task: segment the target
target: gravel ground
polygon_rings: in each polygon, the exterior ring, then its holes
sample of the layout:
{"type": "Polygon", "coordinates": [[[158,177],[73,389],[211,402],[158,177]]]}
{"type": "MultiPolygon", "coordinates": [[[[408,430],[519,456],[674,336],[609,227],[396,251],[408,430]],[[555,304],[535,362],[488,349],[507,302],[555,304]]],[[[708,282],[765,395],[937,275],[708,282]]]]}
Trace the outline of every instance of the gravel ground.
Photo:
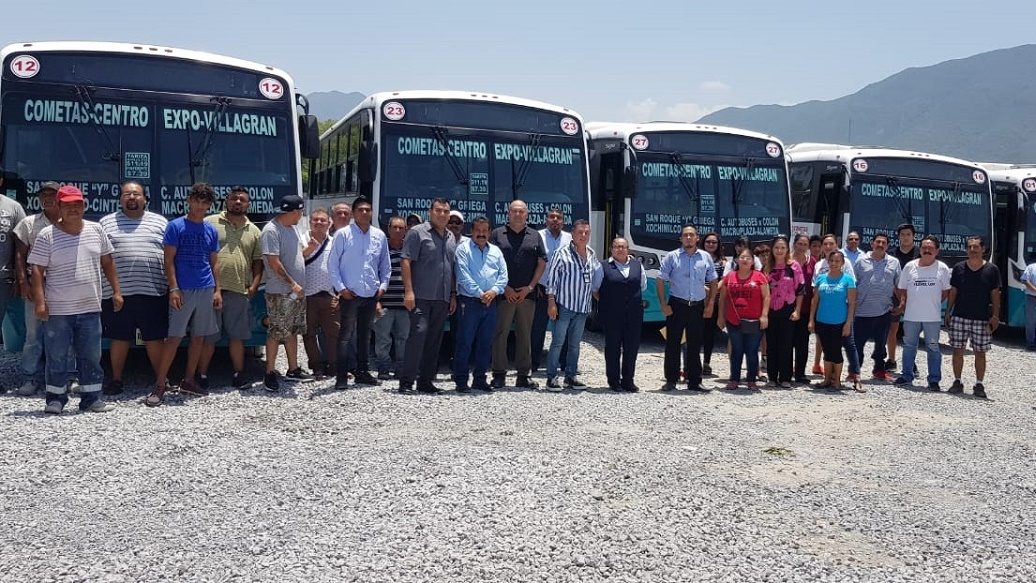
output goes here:
{"type": "MultiPolygon", "coordinates": [[[[0,580],[5,581],[745,581],[1036,581],[1033,375],[1036,356],[1001,340],[990,354],[989,401],[870,384],[867,394],[818,392],[810,389],[661,394],[662,347],[656,334],[646,332],[638,372],[641,394],[616,394],[600,389],[559,394],[510,389],[487,395],[399,396],[379,387],[333,392],[330,381],[301,384],[281,395],[221,389],[204,398],[171,397],[167,406],[150,410],[141,404],[143,381],[108,414],[42,415],[42,400],[0,395],[0,432],[4,462],[0,470],[0,580]]],[[[586,382],[604,384],[600,336],[587,334],[581,365],[586,382]]],[[[0,356],[0,376],[12,379],[14,356],[0,356]]],[[[720,352],[712,366],[725,372],[727,363],[720,352]]]]}

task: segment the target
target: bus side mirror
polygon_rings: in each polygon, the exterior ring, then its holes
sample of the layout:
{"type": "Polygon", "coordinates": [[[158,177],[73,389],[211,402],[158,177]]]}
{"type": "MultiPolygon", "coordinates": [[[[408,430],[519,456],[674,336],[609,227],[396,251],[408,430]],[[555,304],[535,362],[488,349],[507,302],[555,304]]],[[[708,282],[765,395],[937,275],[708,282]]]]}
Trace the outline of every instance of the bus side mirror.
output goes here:
{"type": "Polygon", "coordinates": [[[636,197],[636,166],[629,166],[625,167],[622,179],[622,192],[624,197],[632,199],[636,197]]]}
{"type": "Polygon", "coordinates": [[[299,117],[299,132],[300,154],[302,159],[318,159],[320,156],[319,131],[319,126],[318,121],[315,115],[303,115],[299,117]]]}
{"type": "Polygon", "coordinates": [[[377,147],[372,141],[363,141],[361,144],[358,159],[358,175],[361,182],[372,182],[376,179],[377,172],[378,156],[377,147]]]}

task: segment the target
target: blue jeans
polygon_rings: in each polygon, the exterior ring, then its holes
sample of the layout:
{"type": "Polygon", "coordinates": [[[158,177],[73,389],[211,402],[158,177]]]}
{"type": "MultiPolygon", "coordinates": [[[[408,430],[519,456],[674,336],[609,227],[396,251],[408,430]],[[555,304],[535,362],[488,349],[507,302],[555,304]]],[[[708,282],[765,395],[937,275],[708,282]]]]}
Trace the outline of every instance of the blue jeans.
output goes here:
{"type": "MultiPolygon", "coordinates": [[[[44,387],[45,368],[43,360],[44,347],[43,328],[43,323],[35,317],[35,303],[28,301],[24,301],[25,336],[20,361],[23,382],[33,381],[38,387],[44,387]]],[[[76,369],[75,364],[76,360],[74,351],[70,348],[68,355],[68,370],[72,371],[69,376],[74,378],[76,369]]]]}
{"type": "Polygon", "coordinates": [[[374,362],[376,370],[380,373],[397,372],[402,369],[404,359],[406,342],[409,336],[410,324],[410,314],[405,308],[393,308],[385,310],[384,315],[374,321],[373,328],[375,341],[374,362]],[[390,356],[393,345],[395,350],[395,360],[390,356]]]}
{"type": "Polygon", "coordinates": [[[497,321],[497,305],[495,301],[488,306],[484,305],[479,299],[465,296],[458,297],[457,314],[458,328],[455,333],[455,349],[453,365],[453,375],[455,383],[459,386],[465,386],[468,382],[469,371],[473,368],[475,384],[485,384],[486,374],[490,367],[492,352],[492,344],[497,321]]]}
{"type": "Polygon", "coordinates": [[[66,385],[67,379],[77,371],[69,366],[68,353],[74,350],[76,367],[80,376],[80,408],[87,408],[100,397],[103,380],[103,370],[101,366],[101,341],[102,333],[100,311],[76,315],[51,315],[47,321],[43,323],[44,347],[46,358],[46,397],[48,402],[58,401],[63,404],[67,403],[66,385]]]}
{"type": "Polygon", "coordinates": [[[928,374],[927,381],[938,383],[941,379],[941,352],[939,347],[940,327],[941,322],[916,322],[904,320],[902,324],[903,332],[903,364],[901,377],[912,382],[916,376],[915,363],[921,333],[924,333],[927,356],[928,374]]]}
{"type": "Polygon", "coordinates": [[[557,375],[561,352],[563,346],[568,339],[567,359],[564,372],[565,378],[575,378],[577,371],[581,340],[585,329],[585,323],[589,314],[576,312],[558,305],[559,317],[555,320],[551,344],[548,355],[547,370],[547,379],[554,379],[557,375]]]}
{"type": "Polygon", "coordinates": [[[731,349],[730,359],[730,380],[735,383],[741,381],[741,368],[743,360],[747,360],[747,382],[756,382],[759,366],[759,349],[762,336],[761,332],[750,334],[743,333],[739,326],[731,325],[728,321],[727,331],[731,349]]]}
{"type": "Polygon", "coordinates": [[[1036,296],[1026,294],[1025,299],[1025,329],[1026,347],[1031,349],[1036,347],[1036,296]]]}

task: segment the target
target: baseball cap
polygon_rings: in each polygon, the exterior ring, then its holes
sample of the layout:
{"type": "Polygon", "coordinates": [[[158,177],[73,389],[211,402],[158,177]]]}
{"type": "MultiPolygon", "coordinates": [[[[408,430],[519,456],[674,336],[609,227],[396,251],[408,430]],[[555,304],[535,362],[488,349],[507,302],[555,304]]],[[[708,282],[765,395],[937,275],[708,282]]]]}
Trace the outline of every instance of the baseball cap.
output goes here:
{"type": "Polygon", "coordinates": [[[451,210],[449,215],[451,219],[455,217],[458,218],[463,222],[464,222],[464,216],[460,211],[456,210],[451,210]]]}
{"type": "Polygon", "coordinates": [[[279,207],[280,213],[285,213],[303,209],[304,207],[304,202],[301,196],[295,195],[286,195],[281,200],[279,207]]]}
{"type": "Polygon", "coordinates": [[[67,202],[83,201],[84,197],[81,191],[77,187],[70,185],[66,185],[58,188],[58,203],[67,202]]]}
{"type": "Polygon", "coordinates": [[[37,193],[41,193],[45,190],[51,190],[55,192],[60,190],[61,186],[58,182],[52,181],[46,181],[41,184],[37,192],[37,193]]]}

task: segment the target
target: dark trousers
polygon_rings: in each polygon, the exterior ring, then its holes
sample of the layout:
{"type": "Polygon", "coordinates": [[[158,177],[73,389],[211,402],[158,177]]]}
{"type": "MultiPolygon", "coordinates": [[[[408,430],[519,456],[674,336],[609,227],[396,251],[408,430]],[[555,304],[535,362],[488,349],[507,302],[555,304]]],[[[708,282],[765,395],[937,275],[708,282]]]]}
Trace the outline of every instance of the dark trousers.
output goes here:
{"type": "Polygon", "coordinates": [[[864,361],[864,352],[865,344],[869,341],[875,342],[872,357],[875,363],[872,372],[877,372],[884,369],[884,362],[887,356],[887,337],[891,322],[891,315],[888,313],[873,317],[854,317],[853,333],[857,355],[857,361],[861,366],[864,361]]]}
{"type": "Polygon", "coordinates": [[[806,376],[806,369],[809,357],[809,347],[811,335],[808,328],[808,323],[809,317],[806,315],[801,317],[798,321],[792,323],[793,327],[794,369],[793,368],[794,378],[798,379],[806,376]]]}
{"type": "Polygon", "coordinates": [[[823,350],[823,361],[841,365],[844,361],[842,352],[843,344],[843,338],[842,334],[844,323],[838,324],[830,324],[819,322],[815,322],[815,329],[823,350]]]}
{"type": "Polygon", "coordinates": [[[417,299],[415,308],[410,314],[410,332],[405,349],[403,369],[400,373],[400,386],[413,386],[415,378],[419,386],[432,384],[438,368],[438,362],[444,326],[449,314],[449,302],[417,299]]]}
{"type": "Polygon", "coordinates": [[[354,371],[358,373],[368,373],[371,332],[371,326],[377,301],[374,297],[366,298],[356,297],[351,300],[339,299],[340,329],[338,340],[338,361],[345,368],[339,368],[338,374],[343,375],[348,371],[354,371]]]}
{"type": "Polygon", "coordinates": [[[718,313],[718,309],[714,309],[712,317],[705,320],[703,335],[703,362],[707,365],[711,364],[711,359],[714,348],[716,334],[718,330],[717,325],[718,313]]]}
{"type": "Polygon", "coordinates": [[[634,384],[635,367],[639,349],[643,319],[643,313],[638,311],[637,313],[626,313],[610,315],[602,320],[605,339],[604,355],[605,359],[607,380],[609,387],[631,388],[634,384]]]}
{"type": "Polygon", "coordinates": [[[700,355],[704,322],[703,318],[704,302],[700,302],[692,306],[677,298],[670,298],[668,304],[673,310],[672,315],[666,318],[666,341],[664,365],[666,383],[678,383],[680,374],[681,340],[685,332],[687,338],[684,369],[689,387],[700,386],[702,373],[700,355]]]}
{"type": "MultiPolygon", "coordinates": [[[[537,285],[536,305],[531,334],[531,344],[532,370],[538,369],[542,363],[545,342],[545,336],[549,321],[547,310],[548,303],[546,291],[543,286],[537,285]]],[[[567,338],[561,350],[560,366],[563,370],[567,364],[568,342],[567,338]]]]}
{"type": "Polygon", "coordinates": [[[492,351],[492,344],[497,318],[497,305],[495,301],[488,306],[484,305],[478,298],[459,296],[456,315],[457,325],[454,335],[455,347],[453,366],[454,381],[458,385],[467,385],[469,372],[473,368],[475,385],[486,382],[486,373],[490,366],[492,351]]]}
{"type": "Polygon", "coordinates": [[[791,312],[771,311],[768,320],[768,326],[766,331],[768,360],[768,370],[771,380],[779,382],[792,382],[793,370],[792,353],[795,322],[790,320],[791,312]]]}

